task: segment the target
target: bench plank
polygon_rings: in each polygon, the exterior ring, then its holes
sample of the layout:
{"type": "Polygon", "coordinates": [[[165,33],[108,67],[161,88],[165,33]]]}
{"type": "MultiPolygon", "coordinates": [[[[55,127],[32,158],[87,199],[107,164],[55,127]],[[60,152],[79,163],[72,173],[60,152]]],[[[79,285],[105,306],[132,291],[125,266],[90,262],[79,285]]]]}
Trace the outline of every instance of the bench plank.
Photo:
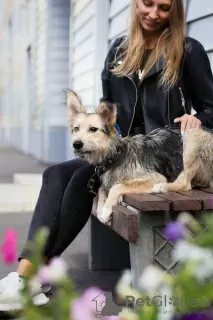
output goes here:
{"type": "Polygon", "coordinates": [[[202,202],[202,208],[205,209],[213,209],[213,195],[209,193],[195,189],[185,192],[183,191],[181,191],[179,193],[199,200],[202,202]]]}
{"type": "Polygon", "coordinates": [[[124,197],[124,202],[125,202],[135,208],[142,211],[160,211],[169,210],[170,208],[170,202],[165,199],[162,199],[161,197],[151,194],[143,193],[139,193],[141,194],[126,194],[124,197]]]}
{"type": "MultiPolygon", "coordinates": [[[[138,238],[139,232],[139,218],[138,214],[128,209],[124,206],[120,205],[115,205],[117,206],[113,206],[113,216],[111,225],[108,227],[111,229],[121,236],[122,237],[129,242],[136,242],[138,238]]],[[[96,210],[97,206],[97,199],[95,199],[94,203],[93,201],[92,215],[97,218],[97,214],[96,210]]]]}
{"type": "Polygon", "coordinates": [[[213,197],[213,188],[199,188],[199,190],[212,194],[213,197]]]}
{"type": "Polygon", "coordinates": [[[111,228],[121,236],[129,242],[136,242],[138,238],[139,234],[139,215],[136,213],[132,211],[121,205],[117,205],[113,207],[113,215],[111,228]]]}
{"type": "Polygon", "coordinates": [[[202,209],[202,205],[201,201],[195,198],[184,195],[179,193],[174,192],[170,192],[166,194],[161,193],[157,194],[160,197],[169,201],[170,201],[171,206],[171,210],[176,211],[195,210],[200,210],[202,209]]]}

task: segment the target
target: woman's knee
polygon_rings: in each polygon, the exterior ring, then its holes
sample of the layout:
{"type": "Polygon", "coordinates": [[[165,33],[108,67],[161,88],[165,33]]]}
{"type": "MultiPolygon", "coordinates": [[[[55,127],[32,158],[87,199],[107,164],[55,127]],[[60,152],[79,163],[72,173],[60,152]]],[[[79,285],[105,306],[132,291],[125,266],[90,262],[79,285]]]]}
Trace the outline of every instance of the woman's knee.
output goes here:
{"type": "MultiPolygon", "coordinates": [[[[95,172],[95,166],[92,164],[85,166],[78,169],[73,175],[71,182],[72,186],[75,186],[75,188],[82,188],[87,187],[89,181],[92,176],[95,172]]],[[[98,179],[97,181],[96,185],[98,183],[98,179]]]]}
{"type": "Polygon", "coordinates": [[[43,182],[50,181],[50,180],[59,181],[64,180],[64,179],[69,181],[72,177],[75,172],[80,168],[86,165],[86,163],[79,159],[73,159],[75,160],[68,161],[61,163],[53,165],[52,165],[44,170],[42,177],[43,178],[43,182]]]}

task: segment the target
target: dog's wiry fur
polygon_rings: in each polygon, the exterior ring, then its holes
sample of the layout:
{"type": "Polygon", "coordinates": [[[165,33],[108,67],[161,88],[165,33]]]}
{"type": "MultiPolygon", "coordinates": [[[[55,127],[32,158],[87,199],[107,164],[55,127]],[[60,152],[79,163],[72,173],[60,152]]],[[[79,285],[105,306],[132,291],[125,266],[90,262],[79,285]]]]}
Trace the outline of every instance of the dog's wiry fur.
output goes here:
{"type": "Polygon", "coordinates": [[[188,191],[195,187],[213,187],[213,134],[211,130],[197,128],[193,128],[187,132],[183,140],[183,163],[184,167],[180,174],[177,178],[173,183],[164,183],[158,184],[153,187],[152,192],[158,193],[163,192],[167,192],[188,191]]]}
{"type": "Polygon", "coordinates": [[[184,190],[191,190],[191,185],[200,186],[213,186],[213,138],[212,133],[201,129],[193,129],[187,133],[182,142],[181,135],[165,128],[157,129],[146,135],[140,135],[122,138],[114,132],[114,128],[116,120],[116,105],[105,102],[101,102],[95,113],[87,114],[79,99],[76,94],[71,91],[67,95],[67,101],[69,121],[71,128],[74,151],[77,156],[93,163],[99,163],[116,157],[117,149],[121,150],[121,154],[102,176],[102,183],[99,191],[97,213],[99,219],[104,223],[110,223],[110,218],[113,206],[118,204],[124,194],[131,193],[151,193],[184,190]]]}

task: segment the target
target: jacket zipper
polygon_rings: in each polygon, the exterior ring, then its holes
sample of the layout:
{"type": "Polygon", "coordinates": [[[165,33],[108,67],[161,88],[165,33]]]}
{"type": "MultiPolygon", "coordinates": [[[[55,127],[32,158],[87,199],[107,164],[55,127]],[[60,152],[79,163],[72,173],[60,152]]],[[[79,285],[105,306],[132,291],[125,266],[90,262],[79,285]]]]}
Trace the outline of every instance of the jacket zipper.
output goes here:
{"type": "Polygon", "coordinates": [[[168,107],[168,121],[169,125],[171,125],[170,118],[170,96],[168,91],[168,97],[167,101],[168,107]]]}
{"type": "MultiPolygon", "coordinates": [[[[133,84],[135,88],[136,94],[136,98],[133,110],[133,114],[130,125],[128,132],[127,136],[128,135],[129,135],[131,129],[135,114],[135,109],[138,99],[138,92],[137,87],[133,80],[128,76],[126,74],[126,76],[133,84]]],[[[118,49],[115,54],[115,59],[117,54],[118,49]]],[[[145,117],[144,119],[144,124],[146,128],[145,121],[145,117]]]]}
{"type": "Polygon", "coordinates": [[[184,110],[185,114],[187,114],[186,109],[184,96],[182,90],[180,86],[179,89],[181,97],[182,107],[184,110]]]}
{"type": "MultiPolygon", "coordinates": [[[[137,87],[134,82],[130,77],[126,76],[133,84],[135,88],[136,94],[136,99],[133,110],[133,114],[130,126],[128,131],[128,135],[127,133],[128,137],[131,129],[135,114],[135,109],[138,99],[138,94],[137,87]]],[[[118,48],[115,54],[115,59],[117,58],[117,54],[118,48]]]]}
{"type": "Polygon", "coordinates": [[[133,121],[135,114],[135,109],[138,99],[138,93],[136,84],[134,82],[130,77],[126,76],[133,84],[135,88],[136,92],[136,100],[134,105],[133,114],[130,126],[128,132],[128,136],[131,129],[133,121]]]}

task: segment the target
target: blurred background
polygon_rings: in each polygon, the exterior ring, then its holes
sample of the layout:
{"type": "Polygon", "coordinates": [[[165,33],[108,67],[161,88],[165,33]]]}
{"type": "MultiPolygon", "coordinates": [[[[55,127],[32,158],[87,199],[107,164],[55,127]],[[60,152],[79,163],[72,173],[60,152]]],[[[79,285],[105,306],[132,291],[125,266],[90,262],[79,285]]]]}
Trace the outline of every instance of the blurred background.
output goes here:
{"type": "MultiPolygon", "coordinates": [[[[102,93],[100,77],[103,64],[110,42],[116,37],[125,33],[127,28],[130,0],[0,0],[0,140],[8,143],[24,153],[44,162],[51,163],[64,161],[73,157],[69,148],[69,141],[70,135],[67,129],[67,115],[63,90],[69,87],[76,91],[82,98],[88,108],[96,106],[102,93]]],[[[212,65],[213,63],[213,4],[213,0],[185,0],[185,9],[188,26],[188,35],[201,41],[209,55],[212,65]]]]}

